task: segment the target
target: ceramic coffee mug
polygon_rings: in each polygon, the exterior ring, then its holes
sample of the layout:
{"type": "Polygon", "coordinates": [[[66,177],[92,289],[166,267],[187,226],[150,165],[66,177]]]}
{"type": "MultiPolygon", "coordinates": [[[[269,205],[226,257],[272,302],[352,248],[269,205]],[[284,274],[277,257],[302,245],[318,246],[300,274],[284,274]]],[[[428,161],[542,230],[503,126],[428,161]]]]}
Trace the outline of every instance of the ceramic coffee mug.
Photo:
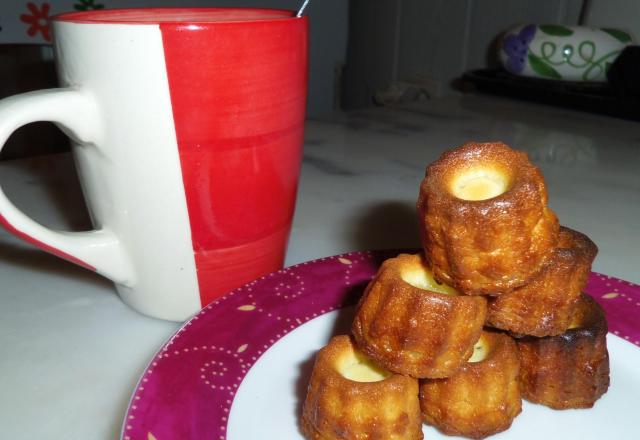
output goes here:
{"type": "Polygon", "coordinates": [[[73,155],[95,230],[88,232],[53,232],[25,216],[0,191],[0,223],[15,235],[47,251],[113,279],[122,300],[146,315],[172,320],[184,320],[211,301],[230,290],[282,266],[294,209],[300,167],[307,80],[307,18],[295,18],[293,11],[235,8],[106,10],[69,13],[53,17],[54,47],[62,88],[22,94],[0,101],[0,146],[15,129],[34,121],[54,121],[72,140],[73,155]]]}

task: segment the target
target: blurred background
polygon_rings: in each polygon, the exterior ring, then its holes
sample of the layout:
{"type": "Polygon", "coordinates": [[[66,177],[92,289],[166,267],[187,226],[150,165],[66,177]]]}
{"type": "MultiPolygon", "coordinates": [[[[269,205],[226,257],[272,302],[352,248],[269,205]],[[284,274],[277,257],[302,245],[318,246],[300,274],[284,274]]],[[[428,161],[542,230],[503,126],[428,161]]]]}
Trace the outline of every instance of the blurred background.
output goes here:
{"type": "MultiPolygon", "coordinates": [[[[308,118],[321,118],[338,111],[359,109],[374,106],[390,106],[435,99],[472,91],[461,79],[465,73],[480,69],[498,68],[496,41],[501,32],[518,23],[546,23],[621,28],[636,36],[640,35],[640,2],[633,0],[322,0],[312,0],[306,12],[311,20],[308,113],[308,118]]],[[[75,10],[151,6],[237,6],[297,9],[302,0],[192,0],[187,3],[176,0],[57,0],[41,1],[1,0],[0,5],[0,97],[56,86],[56,78],[47,19],[58,13],[75,10]]],[[[1,160],[30,155],[68,150],[67,138],[51,123],[35,123],[22,128],[13,135],[0,155],[1,160]]]]}

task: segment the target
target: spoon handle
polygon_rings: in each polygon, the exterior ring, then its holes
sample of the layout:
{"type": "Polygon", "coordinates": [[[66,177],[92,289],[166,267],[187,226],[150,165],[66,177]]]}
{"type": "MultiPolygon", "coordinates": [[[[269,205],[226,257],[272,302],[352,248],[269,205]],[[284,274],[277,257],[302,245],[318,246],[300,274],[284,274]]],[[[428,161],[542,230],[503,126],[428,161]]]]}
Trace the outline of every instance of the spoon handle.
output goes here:
{"type": "Polygon", "coordinates": [[[298,11],[296,15],[296,17],[301,17],[310,0],[304,0],[303,4],[301,6],[298,11]]]}

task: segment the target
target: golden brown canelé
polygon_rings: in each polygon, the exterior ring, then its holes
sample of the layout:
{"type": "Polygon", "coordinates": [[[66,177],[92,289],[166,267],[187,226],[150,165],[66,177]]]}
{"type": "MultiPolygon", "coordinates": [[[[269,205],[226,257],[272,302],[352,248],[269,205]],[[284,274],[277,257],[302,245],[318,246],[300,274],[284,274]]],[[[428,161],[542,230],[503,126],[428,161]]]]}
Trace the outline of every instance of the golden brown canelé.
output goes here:
{"type": "Polygon", "coordinates": [[[486,298],[461,295],[451,287],[436,283],[426,265],[423,255],[401,254],[385,261],[374,278],[367,287],[358,305],[352,327],[352,333],[359,348],[382,366],[394,372],[420,378],[438,378],[450,376],[471,356],[474,344],[481,333],[486,314],[486,298]]]}
{"type": "Polygon", "coordinates": [[[547,206],[547,194],[542,174],[529,160],[526,153],[514,150],[501,142],[479,143],[471,142],[447,152],[427,167],[426,175],[421,184],[417,205],[423,245],[428,260],[437,279],[470,295],[482,294],[499,295],[527,283],[539,269],[551,250],[556,246],[559,226],[556,216],[547,206]]]}
{"type": "Polygon", "coordinates": [[[541,338],[528,337],[517,340],[521,361],[520,381],[523,398],[556,409],[581,408],[590,408],[607,391],[609,384],[609,360],[606,342],[607,324],[602,308],[588,295],[582,294],[575,310],[570,329],[560,335],[541,338]]]}
{"type": "Polygon", "coordinates": [[[410,440],[423,438],[418,396],[418,384],[417,379],[388,372],[375,365],[356,348],[349,336],[342,335],[332,338],[328,345],[320,350],[316,358],[303,408],[301,423],[303,433],[307,439],[316,440],[351,439],[355,440],[368,439],[410,440]]]}
{"type": "Polygon", "coordinates": [[[542,267],[539,273],[527,284],[512,291],[490,299],[488,303],[487,325],[522,335],[529,335],[541,337],[561,334],[569,327],[574,309],[586,284],[592,263],[597,253],[597,247],[586,235],[561,226],[558,244],[542,267]]]}
{"type": "Polygon", "coordinates": [[[428,379],[420,382],[420,403],[424,421],[449,435],[459,435],[472,438],[481,438],[509,429],[513,420],[521,411],[521,398],[518,381],[519,361],[517,348],[513,339],[504,333],[484,332],[476,345],[477,353],[454,375],[445,379],[428,379]]]}

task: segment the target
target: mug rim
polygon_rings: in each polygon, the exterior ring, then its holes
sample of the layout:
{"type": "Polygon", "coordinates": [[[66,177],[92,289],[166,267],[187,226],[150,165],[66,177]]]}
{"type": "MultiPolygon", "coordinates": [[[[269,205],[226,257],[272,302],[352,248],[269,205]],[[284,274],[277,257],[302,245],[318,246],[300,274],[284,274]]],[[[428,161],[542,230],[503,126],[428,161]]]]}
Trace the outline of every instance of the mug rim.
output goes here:
{"type": "Polygon", "coordinates": [[[140,8],[119,8],[69,12],[61,13],[51,17],[51,21],[69,23],[93,24],[165,25],[211,24],[269,22],[288,20],[302,17],[296,17],[296,12],[288,9],[270,8],[235,7],[142,7],[140,8]],[[247,14],[245,18],[212,19],[217,15],[226,14],[247,14]]]}

